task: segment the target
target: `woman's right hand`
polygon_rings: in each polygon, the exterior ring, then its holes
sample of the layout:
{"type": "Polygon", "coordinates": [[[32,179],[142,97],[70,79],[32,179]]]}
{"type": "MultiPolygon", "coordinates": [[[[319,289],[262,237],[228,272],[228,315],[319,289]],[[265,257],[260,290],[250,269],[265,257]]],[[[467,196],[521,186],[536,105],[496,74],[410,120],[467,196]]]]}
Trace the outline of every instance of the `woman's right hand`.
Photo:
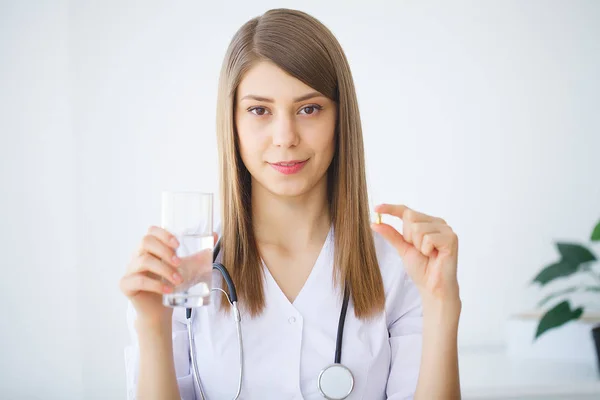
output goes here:
{"type": "Polygon", "coordinates": [[[181,277],[177,271],[180,261],[176,254],[179,243],[174,235],[159,227],[151,226],[142,240],[138,250],[134,254],[128,266],[127,271],[120,281],[119,286],[121,291],[129,298],[137,313],[138,321],[143,320],[146,324],[157,325],[170,324],[172,316],[173,309],[162,304],[162,294],[173,292],[173,287],[181,283],[181,277]],[[165,285],[163,278],[170,283],[165,285]]]}

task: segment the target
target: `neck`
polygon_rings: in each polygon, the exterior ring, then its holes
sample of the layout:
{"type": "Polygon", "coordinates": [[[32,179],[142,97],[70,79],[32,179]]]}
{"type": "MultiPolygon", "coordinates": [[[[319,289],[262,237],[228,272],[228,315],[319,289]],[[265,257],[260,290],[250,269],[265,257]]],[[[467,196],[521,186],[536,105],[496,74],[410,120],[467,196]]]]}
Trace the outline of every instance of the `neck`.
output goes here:
{"type": "Polygon", "coordinates": [[[326,178],[319,183],[309,192],[301,196],[287,197],[276,195],[266,189],[254,180],[252,184],[252,209],[253,225],[256,239],[259,245],[272,245],[292,251],[305,249],[308,245],[316,241],[322,241],[329,231],[331,223],[327,195],[326,178]]]}

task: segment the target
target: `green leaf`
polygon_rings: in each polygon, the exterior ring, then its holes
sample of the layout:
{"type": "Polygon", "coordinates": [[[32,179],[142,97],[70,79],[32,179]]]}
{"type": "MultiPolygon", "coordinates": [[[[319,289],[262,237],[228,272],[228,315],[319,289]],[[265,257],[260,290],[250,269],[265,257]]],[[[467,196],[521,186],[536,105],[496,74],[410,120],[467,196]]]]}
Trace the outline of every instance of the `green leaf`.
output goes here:
{"type": "Polygon", "coordinates": [[[578,264],[574,264],[566,261],[560,261],[546,267],[536,276],[532,282],[532,283],[539,282],[542,286],[553,280],[557,278],[564,277],[574,274],[578,269],[578,264]]]}
{"type": "Polygon", "coordinates": [[[576,287],[571,287],[551,294],[547,296],[542,300],[538,303],[538,307],[542,307],[546,303],[554,298],[575,292],[580,288],[576,287]]]}
{"type": "Polygon", "coordinates": [[[559,242],[557,244],[558,250],[562,256],[562,260],[567,261],[577,266],[580,264],[596,260],[596,257],[585,247],[581,245],[573,243],[569,243],[559,242]]]}
{"type": "Polygon", "coordinates": [[[538,307],[541,307],[549,301],[557,297],[572,293],[579,291],[584,292],[600,292],[600,286],[586,286],[584,287],[571,287],[551,294],[547,296],[542,300],[538,303],[538,307]]]}
{"type": "Polygon", "coordinates": [[[591,237],[591,241],[600,241],[600,220],[597,225],[595,227],[592,233],[591,237]]]}
{"type": "Polygon", "coordinates": [[[534,340],[540,337],[541,335],[550,330],[561,326],[569,322],[580,318],[583,313],[583,308],[571,309],[570,305],[568,301],[563,301],[544,314],[538,325],[536,334],[534,340]]]}

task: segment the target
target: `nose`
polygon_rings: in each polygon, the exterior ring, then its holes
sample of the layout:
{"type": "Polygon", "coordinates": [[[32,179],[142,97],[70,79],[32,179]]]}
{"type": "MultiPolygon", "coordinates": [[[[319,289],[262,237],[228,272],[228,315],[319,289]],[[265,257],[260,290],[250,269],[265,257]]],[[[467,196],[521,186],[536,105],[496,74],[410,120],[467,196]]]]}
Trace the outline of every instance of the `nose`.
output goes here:
{"type": "Polygon", "coordinates": [[[299,137],[294,119],[286,115],[280,115],[273,126],[273,130],[272,137],[273,145],[280,147],[286,147],[297,146],[299,139],[299,137]]]}

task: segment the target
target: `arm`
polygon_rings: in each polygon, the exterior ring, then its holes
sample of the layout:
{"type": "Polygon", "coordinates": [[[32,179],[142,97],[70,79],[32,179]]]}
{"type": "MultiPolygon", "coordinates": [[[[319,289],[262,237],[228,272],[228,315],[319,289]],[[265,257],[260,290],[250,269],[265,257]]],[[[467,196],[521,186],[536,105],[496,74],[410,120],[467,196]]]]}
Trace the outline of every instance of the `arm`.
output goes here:
{"type": "Polygon", "coordinates": [[[391,356],[391,366],[386,393],[388,400],[424,399],[455,400],[461,398],[459,381],[457,347],[457,330],[461,304],[459,298],[452,307],[449,302],[442,303],[422,295],[408,276],[404,274],[393,284],[389,297],[390,307],[388,315],[391,356]]]}
{"type": "Polygon", "coordinates": [[[457,338],[458,325],[461,307],[461,301],[457,298],[455,302],[440,302],[435,299],[423,298],[423,337],[421,361],[415,399],[461,399],[458,363],[457,338]]]}
{"type": "MultiPolygon", "coordinates": [[[[396,249],[403,262],[407,274],[412,282],[409,288],[409,292],[418,292],[422,305],[422,333],[421,360],[415,398],[419,400],[437,399],[444,400],[461,399],[458,369],[457,342],[458,323],[461,306],[457,276],[458,254],[458,236],[443,219],[427,215],[411,209],[404,205],[390,205],[385,204],[374,207],[376,212],[394,215],[403,221],[403,234],[388,224],[372,224],[373,229],[381,233],[396,249]]],[[[417,314],[401,311],[398,318],[393,318],[394,324],[405,325],[402,321],[404,314],[417,314]]],[[[408,309],[405,303],[400,309],[408,309]]]]}
{"type": "Polygon", "coordinates": [[[175,400],[180,399],[179,390],[176,377],[173,351],[173,347],[171,339],[172,333],[172,328],[169,323],[165,326],[145,325],[143,321],[136,321],[135,327],[138,333],[139,347],[139,383],[137,387],[137,398],[146,400],[155,399],[170,399],[175,400]]]}
{"type": "Polygon", "coordinates": [[[127,380],[127,400],[174,399],[195,400],[196,396],[189,358],[189,348],[187,326],[184,309],[177,309],[173,311],[172,323],[157,327],[153,324],[146,324],[137,318],[134,308],[129,302],[127,314],[128,325],[131,343],[125,350],[125,361],[127,380]]]}

